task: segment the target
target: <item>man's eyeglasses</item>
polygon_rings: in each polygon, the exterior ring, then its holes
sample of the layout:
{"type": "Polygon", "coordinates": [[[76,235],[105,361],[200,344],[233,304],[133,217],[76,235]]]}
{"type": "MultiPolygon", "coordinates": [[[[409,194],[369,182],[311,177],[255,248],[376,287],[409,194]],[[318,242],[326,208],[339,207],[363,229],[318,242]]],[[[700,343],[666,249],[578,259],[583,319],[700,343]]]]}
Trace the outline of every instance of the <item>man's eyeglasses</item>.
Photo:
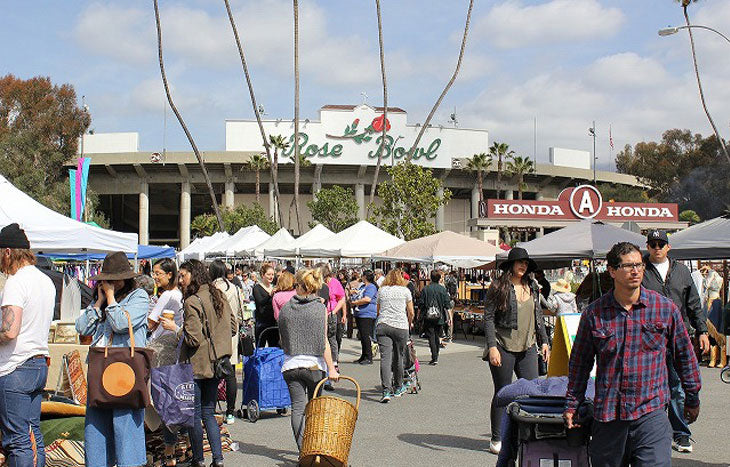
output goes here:
{"type": "Polygon", "coordinates": [[[666,242],[658,241],[650,241],[649,243],[648,241],[648,246],[653,249],[660,249],[664,248],[667,244],[666,242]]]}
{"type": "Polygon", "coordinates": [[[644,270],[645,266],[646,265],[643,262],[639,263],[623,263],[618,265],[618,269],[621,269],[626,272],[630,272],[634,270],[640,271],[644,270]]]}

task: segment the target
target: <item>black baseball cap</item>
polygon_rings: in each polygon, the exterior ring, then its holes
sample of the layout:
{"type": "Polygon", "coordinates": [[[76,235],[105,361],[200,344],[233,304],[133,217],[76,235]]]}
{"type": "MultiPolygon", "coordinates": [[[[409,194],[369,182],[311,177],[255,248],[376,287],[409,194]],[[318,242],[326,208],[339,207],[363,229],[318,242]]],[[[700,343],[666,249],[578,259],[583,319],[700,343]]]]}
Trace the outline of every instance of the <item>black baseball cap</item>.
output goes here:
{"type": "Polygon", "coordinates": [[[653,241],[659,241],[664,242],[668,244],[669,242],[668,237],[666,232],[662,230],[650,230],[647,235],[647,243],[653,241]]]}

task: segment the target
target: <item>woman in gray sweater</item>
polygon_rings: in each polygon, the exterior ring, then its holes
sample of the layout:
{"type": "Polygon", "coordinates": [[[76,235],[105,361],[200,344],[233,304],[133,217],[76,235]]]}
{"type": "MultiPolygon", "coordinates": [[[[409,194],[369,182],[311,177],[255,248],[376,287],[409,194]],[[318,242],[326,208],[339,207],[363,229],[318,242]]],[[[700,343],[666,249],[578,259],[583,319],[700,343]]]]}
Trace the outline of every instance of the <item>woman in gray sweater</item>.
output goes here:
{"type": "Polygon", "coordinates": [[[306,404],[314,395],[315,385],[328,375],[330,380],[337,381],[340,377],[334,366],[327,337],[327,309],[317,294],[322,284],[322,276],[318,269],[300,269],[296,275],[296,295],[280,310],[279,319],[280,344],[285,354],[282,372],[290,393],[292,413],[291,418],[292,430],[299,449],[301,449],[304,425],[304,411],[306,404]]]}

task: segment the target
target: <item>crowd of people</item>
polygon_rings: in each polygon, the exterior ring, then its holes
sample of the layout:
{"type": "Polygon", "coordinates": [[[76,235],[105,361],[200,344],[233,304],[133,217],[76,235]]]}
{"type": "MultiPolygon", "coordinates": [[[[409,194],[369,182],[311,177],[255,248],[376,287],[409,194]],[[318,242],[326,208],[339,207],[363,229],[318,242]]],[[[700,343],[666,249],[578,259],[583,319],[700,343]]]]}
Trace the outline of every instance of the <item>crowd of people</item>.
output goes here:
{"type": "MultiPolygon", "coordinates": [[[[186,361],[192,365],[194,393],[194,424],[188,431],[193,453],[192,466],[203,465],[203,433],[205,429],[215,467],[223,464],[220,430],[214,414],[220,379],[226,380],[226,423],[233,423],[239,381],[234,368],[248,340],[254,345],[282,347],[285,356],[281,370],[291,396],[291,427],[295,442],[301,450],[306,404],[314,395],[315,386],[327,377],[326,390],[338,379],[343,335],[359,335],[360,357],[352,363],[370,366],[379,351],[382,404],[408,392],[410,382],[404,373],[411,334],[427,337],[431,366],[439,363],[439,352],[453,332],[453,311],[458,285],[457,276],[435,269],[428,272],[428,285],[417,287],[408,268],[332,270],[327,262],[299,268],[264,263],[257,271],[251,266],[189,260],[179,266],[171,259],[158,260],[151,268],[151,278],[137,275],[123,252],[108,254],[95,280],[94,299],[75,322],[78,334],[91,337],[91,347],[153,348],[153,368],[186,361]]],[[[703,354],[710,350],[704,307],[688,267],[669,258],[669,237],[662,231],[651,231],[647,238],[648,254],[643,257],[635,244],[619,243],[608,254],[605,265],[612,285],[609,291],[583,309],[570,360],[565,419],[568,429],[578,426],[574,415],[584,401],[588,375],[597,362],[595,408],[591,454],[595,465],[670,465],[671,447],[681,452],[692,452],[690,425],[698,416],[700,381],[691,335],[703,354]]],[[[28,239],[16,223],[0,230],[0,268],[8,277],[2,296],[2,322],[0,326],[0,421],[3,445],[10,465],[43,465],[43,438],[39,428],[40,403],[47,376],[47,332],[53,318],[55,288],[51,280],[37,269],[28,239]]],[[[492,430],[489,451],[501,452],[503,409],[496,404],[496,394],[516,377],[535,380],[550,360],[550,344],[543,315],[577,312],[576,298],[567,279],[549,284],[525,249],[513,248],[488,287],[484,302],[485,350],[482,358],[488,363],[494,390],[490,413],[492,430]]],[[[146,459],[144,422],[145,408],[113,407],[88,405],[85,422],[86,465],[145,465],[146,459]]],[[[178,428],[163,426],[166,466],[174,466],[178,428]]]]}

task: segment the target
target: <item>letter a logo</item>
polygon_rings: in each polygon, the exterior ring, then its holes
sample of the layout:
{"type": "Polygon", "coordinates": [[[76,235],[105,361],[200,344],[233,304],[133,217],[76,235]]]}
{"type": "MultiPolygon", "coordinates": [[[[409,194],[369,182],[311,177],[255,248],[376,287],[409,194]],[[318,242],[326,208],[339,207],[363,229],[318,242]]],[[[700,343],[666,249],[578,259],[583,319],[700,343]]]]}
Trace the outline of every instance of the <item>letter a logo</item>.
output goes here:
{"type": "Polygon", "coordinates": [[[602,197],[600,192],[596,187],[589,185],[582,185],[575,188],[570,195],[569,204],[571,210],[574,215],[581,219],[591,219],[598,215],[602,208],[602,197]]]}
{"type": "Polygon", "coordinates": [[[583,191],[580,204],[578,210],[580,213],[584,213],[587,208],[589,213],[594,212],[594,208],[592,200],[589,191],[583,191]]]}

